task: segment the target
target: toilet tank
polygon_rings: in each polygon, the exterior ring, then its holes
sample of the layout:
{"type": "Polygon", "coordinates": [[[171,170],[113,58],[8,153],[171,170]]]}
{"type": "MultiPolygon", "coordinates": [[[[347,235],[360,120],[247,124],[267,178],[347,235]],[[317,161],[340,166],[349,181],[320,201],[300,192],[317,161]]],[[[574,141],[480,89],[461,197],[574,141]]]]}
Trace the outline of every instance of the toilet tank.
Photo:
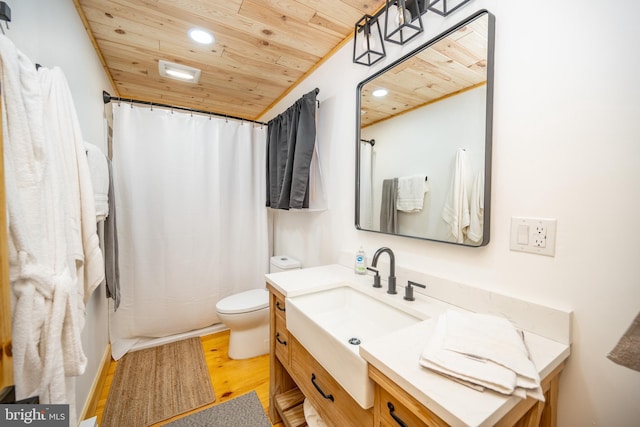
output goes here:
{"type": "Polygon", "coordinates": [[[300,261],[285,255],[277,255],[270,258],[270,273],[281,272],[296,269],[300,269],[301,265],[300,261]]]}

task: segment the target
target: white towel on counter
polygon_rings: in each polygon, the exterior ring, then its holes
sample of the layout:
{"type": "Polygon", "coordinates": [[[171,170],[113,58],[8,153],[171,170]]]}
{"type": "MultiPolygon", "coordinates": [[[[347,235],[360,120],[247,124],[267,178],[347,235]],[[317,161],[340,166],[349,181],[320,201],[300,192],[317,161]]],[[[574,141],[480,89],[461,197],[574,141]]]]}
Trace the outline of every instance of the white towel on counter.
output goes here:
{"type": "Polygon", "coordinates": [[[439,317],[433,334],[422,352],[419,363],[425,367],[448,376],[505,394],[523,397],[529,396],[544,401],[544,396],[541,389],[538,372],[530,358],[522,337],[512,324],[506,319],[495,316],[476,313],[467,313],[449,310],[439,317]]]}
{"type": "Polygon", "coordinates": [[[96,223],[105,220],[109,213],[109,169],[106,157],[98,147],[85,141],[84,145],[87,157],[94,195],[96,218],[96,223]]]}
{"type": "Polygon", "coordinates": [[[405,212],[418,212],[422,210],[424,201],[424,196],[429,190],[429,185],[424,175],[413,175],[415,176],[398,177],[398,195],[396,203],[396,209],[405,212]]]}
{"type": "Polygon", "coordinates": [[[457,243],[464,243],[467,228],[470,223],[469,198],[468,196],[467,181],[470,174],[470,164],[465,149],[458,149],[456,153],[456,157],[449,190],[442,213],[442,217],[448,225],[448,229],[451,240],[457,243]]]}

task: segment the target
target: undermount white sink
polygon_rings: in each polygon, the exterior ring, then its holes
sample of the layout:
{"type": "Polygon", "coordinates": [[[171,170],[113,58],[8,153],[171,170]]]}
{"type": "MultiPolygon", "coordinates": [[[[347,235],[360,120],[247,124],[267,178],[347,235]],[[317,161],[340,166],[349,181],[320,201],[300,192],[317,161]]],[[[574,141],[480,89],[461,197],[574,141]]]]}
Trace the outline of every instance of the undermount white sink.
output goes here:
{"type": "MultiPolygon", "coordinates": [[[[424,320],[407,313],[393,306],[374,293],[368,295],[358,289],[346,285],[322,291],[287,298],[287,328],[295,337],[363,408],[367,409],[373,405],[373,382],[368,378],[367,363],[359,354],[359,344],[414,324],[424,320]]],[[[402,299],[399,294],[392,297],[402,299]]]]}

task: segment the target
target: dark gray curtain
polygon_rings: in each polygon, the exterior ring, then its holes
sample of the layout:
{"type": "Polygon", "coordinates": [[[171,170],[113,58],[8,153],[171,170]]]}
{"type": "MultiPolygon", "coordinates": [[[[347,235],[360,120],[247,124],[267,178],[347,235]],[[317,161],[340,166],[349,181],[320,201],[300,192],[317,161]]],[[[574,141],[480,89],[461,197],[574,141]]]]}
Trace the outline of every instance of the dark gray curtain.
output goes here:
{"type": "Polygon", "coordinates": [[[317,88],[306,94],[284,112],[268,122],[266,180],[266,206],[276,209],[297,209],[309,207],[309,178],[310,166],[316,138],[316,126],[315,117],[317,88]]]}

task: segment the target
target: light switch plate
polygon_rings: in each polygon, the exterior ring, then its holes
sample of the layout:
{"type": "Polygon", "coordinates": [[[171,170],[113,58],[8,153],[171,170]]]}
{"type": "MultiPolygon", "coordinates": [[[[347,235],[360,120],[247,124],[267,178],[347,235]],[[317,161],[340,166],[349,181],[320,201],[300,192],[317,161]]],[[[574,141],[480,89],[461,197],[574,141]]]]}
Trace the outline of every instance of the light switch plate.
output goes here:
{"type": "Polygon", "coordinates": [[[556,219],[550,218],[539,218],[511,217],[510,250],[532,253],[554,257],[555,253],[556,219]]]}

